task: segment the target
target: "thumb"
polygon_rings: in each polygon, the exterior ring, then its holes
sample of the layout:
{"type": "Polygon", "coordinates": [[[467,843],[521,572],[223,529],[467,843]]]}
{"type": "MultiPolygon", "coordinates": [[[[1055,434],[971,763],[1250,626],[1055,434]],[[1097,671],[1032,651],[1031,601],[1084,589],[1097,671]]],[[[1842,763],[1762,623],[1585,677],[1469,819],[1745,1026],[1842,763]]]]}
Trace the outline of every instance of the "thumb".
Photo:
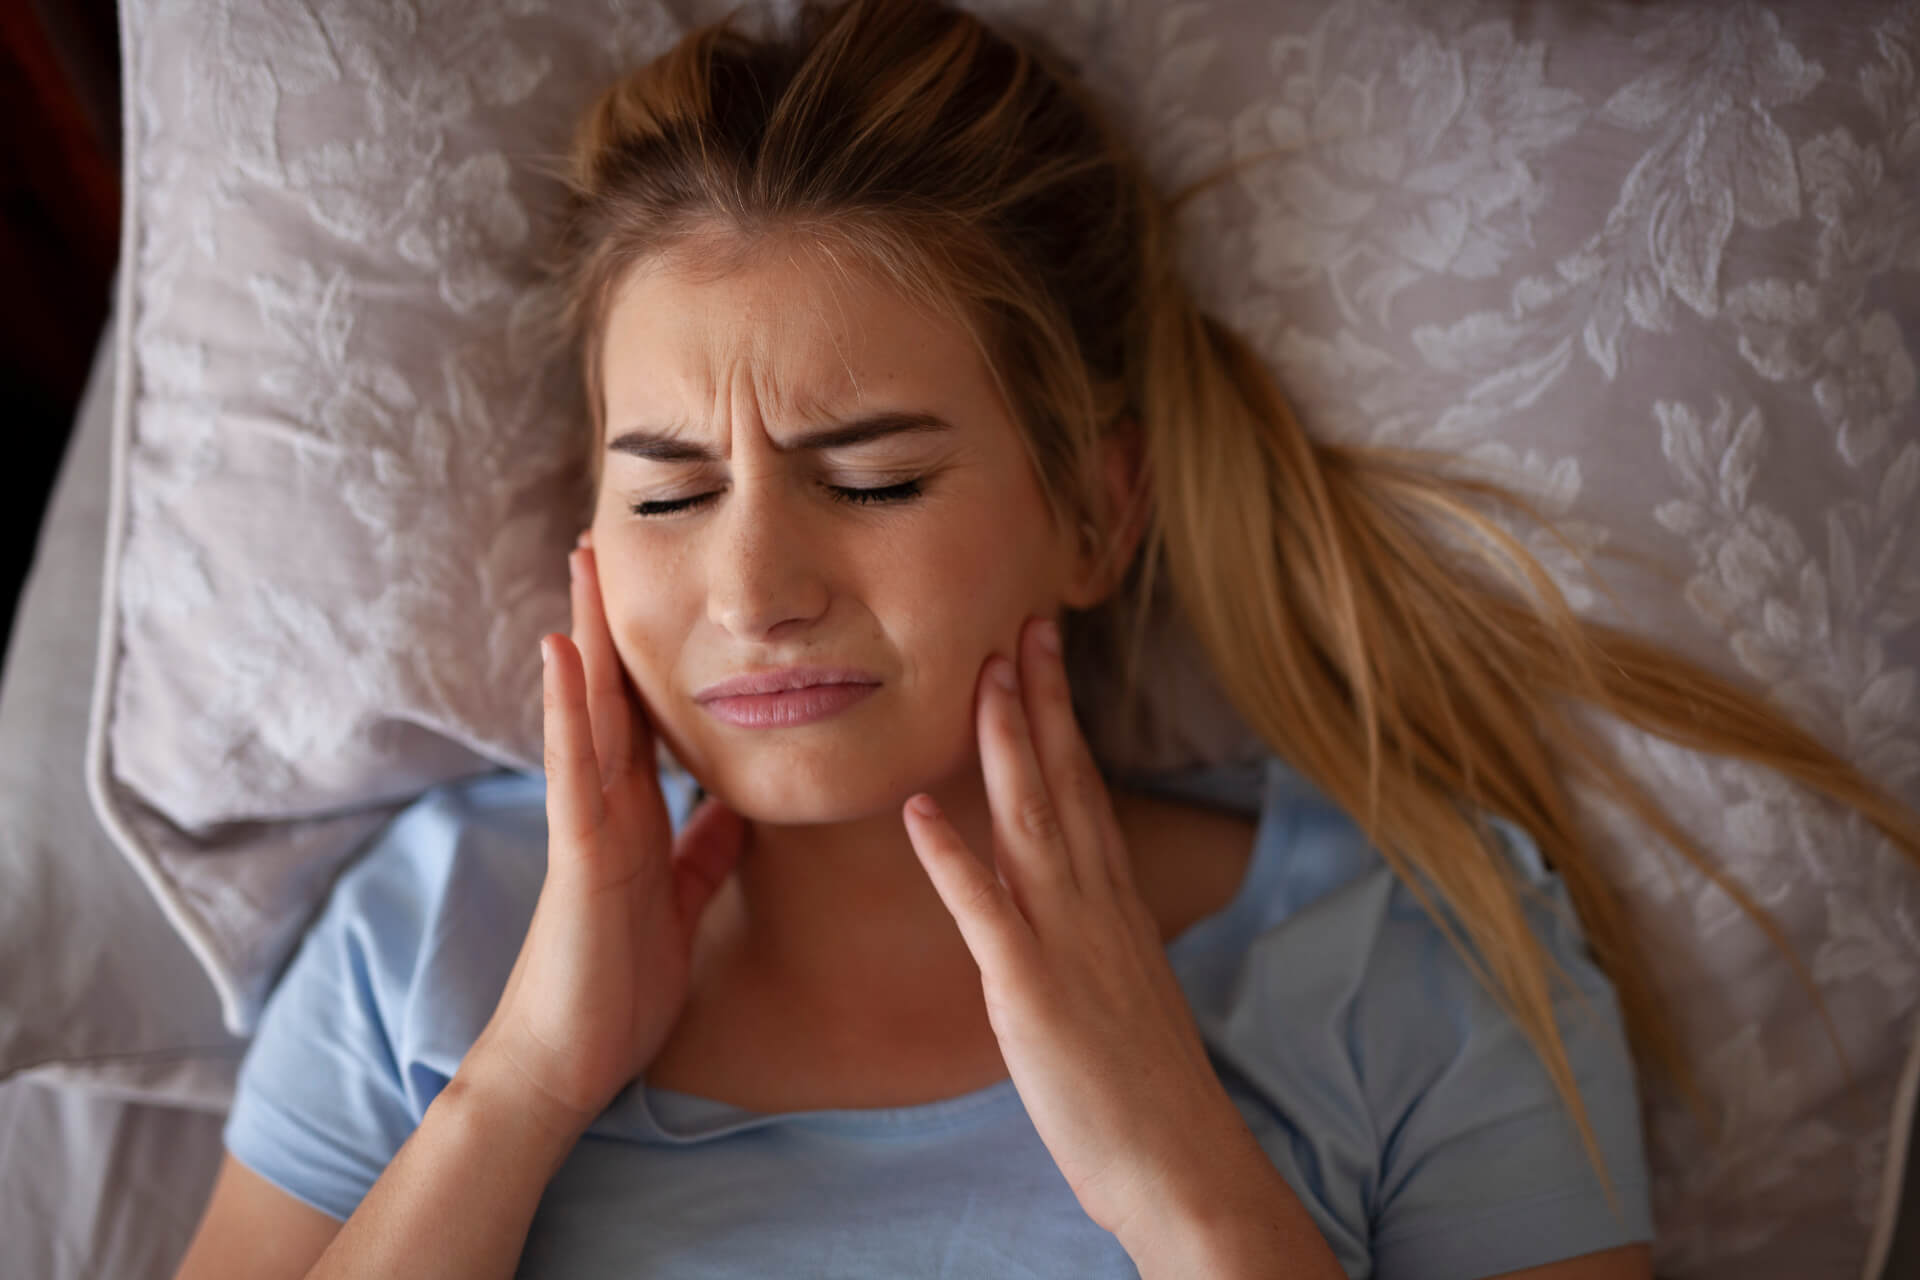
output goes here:
{"type": "Polygon", "coordinates": [[[676,907],[682,924],[690,930],[715,892],[727,880],[744,849],[748,829],[744,819],[714,798],[707,799],[694,811],[675,840],[672,860],[676,907]]]}

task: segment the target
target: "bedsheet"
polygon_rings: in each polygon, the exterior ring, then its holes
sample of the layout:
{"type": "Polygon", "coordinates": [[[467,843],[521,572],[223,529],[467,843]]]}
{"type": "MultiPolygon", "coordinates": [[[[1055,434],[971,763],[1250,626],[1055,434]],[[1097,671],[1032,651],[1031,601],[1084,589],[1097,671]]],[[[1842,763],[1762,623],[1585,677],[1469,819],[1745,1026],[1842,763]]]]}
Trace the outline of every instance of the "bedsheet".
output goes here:
{"type": "Polygon", "coordinates": [[[0,1275],[12,1280],[168,1280],[184,1253],[206,1202],[221,1161],[221,1113],[121,1099],[102,1092],[18,1077],[0,1083],[0,1275]]]}

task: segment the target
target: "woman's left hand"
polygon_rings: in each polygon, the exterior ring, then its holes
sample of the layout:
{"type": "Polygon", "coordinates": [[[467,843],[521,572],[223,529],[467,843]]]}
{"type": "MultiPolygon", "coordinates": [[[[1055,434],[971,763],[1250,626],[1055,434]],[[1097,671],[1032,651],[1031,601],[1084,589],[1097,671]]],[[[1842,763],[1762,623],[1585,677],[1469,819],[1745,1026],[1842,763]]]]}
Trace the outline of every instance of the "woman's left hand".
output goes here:
{"type": "Polygon", "coordinates": [[[1055,624],[1029,620],[1019,641],[1019,670],[1001,655],[988,660],[976,710],[994,844],[992,866],[977,857],[928,796],[909,799],[903,815],[915,849],[980,967],[987,1011],[1011,1076],[1040,1136],[1087,1214],[1134,1252],[1130,1239],[1155,1232],[1154,1218],[1198,1208],[1264,1157],[1212,1069],[1186,999],[1168,963],[1158,924],[1139,896],[1109,795],[1074,718],[1055,624]]]}

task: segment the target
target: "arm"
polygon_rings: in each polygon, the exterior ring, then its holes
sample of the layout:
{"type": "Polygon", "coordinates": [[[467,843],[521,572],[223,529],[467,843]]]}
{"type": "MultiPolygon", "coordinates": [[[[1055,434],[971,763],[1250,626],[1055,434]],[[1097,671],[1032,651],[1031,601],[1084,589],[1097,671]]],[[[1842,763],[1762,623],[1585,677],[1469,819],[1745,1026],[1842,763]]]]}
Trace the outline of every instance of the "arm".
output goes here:
{"type": "Polygon", "coordinates": [[[209,1199],[195,1233],[175,1272],[175,1280],[228,1280],[237,1276],[255,1280],[292,1280],[305,1275],[342,1226],[338,1220],[265,1179],[229,1153],[224,1156],[209,1199]]]}
{"type": "Polygon", "coordinates": [[[1491,1280],[1652,1280],[1651,1249],[1644,1243],[1626,1245],[1580,1256],[1541,1266],[1507,1273],[1491,1280]]]}
{"type": "Polygon", "coordinates": [[[308,1278],[403,1274],[423,1280],[439,1277],[510,1277],[515,1272],[541,1194],[581,1134],[575,1121],[538,1104],[538,1092],[518,1085],[505,1066],[470,1055],[316,1264],[308,1278]]]}
{"type": "MultiPolygon", "coordinates": [[[[1235,1208],[1222,1198],[1183,1215],[1172,1213],[1147,1224],[1124,1244],[1144,1278],[1204,1276],[1221,1280],[1298,1280],[1343,1274],[1330,1258],[1303,1206],[1283,1181],[1264,1204],[1235,1208]]],[[[1629,1244],[1505,1274],[1487,1280],[1652,1280],[1651,1253],[1647,1244],[1629,1244]]]]}
{"type": "MultiPolygon", "coordinates": [[[[1160,1213],[1141,1212],[1116,1234],[1145,1280],[1203,1276],[1223,1280],[1344,1280],[1344,1272],[1298,1196],[1249,1136],[1244,1157],[1231,1165],[1224,1159],[1212,1167],[1221,1180],[1191,1181],[1185,1194],[1174,1194],[1163,1201],[1160,1213]]],[[[1571,1278],[1545,1277],[1541,1280],[1613,1280],[1599,1276],[1571,1278]]]]}
{"type": "Polygon", "coordinates": [[[531,1108],[523,1090],[506,1091],[511,1079],[495,1080],[488,1064],[471,1055],[392,1159],[345,1224],[259,1174],[228,1153],[204,1215],[176,1274],[176,1280],[382,1274],[485,1276],[512,1274],[541,1192],[574,1140],[569,1125],[553,1125],[531,1108]]]}

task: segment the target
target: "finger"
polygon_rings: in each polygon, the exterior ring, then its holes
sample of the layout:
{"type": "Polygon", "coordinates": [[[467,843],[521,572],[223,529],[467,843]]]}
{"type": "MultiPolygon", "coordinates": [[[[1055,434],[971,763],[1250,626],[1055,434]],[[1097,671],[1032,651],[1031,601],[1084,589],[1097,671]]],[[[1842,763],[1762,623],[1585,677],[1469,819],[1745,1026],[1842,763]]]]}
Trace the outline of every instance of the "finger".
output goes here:
{"type": "Polygon", "coordinates": [[[982,673],[978,722],[981,759],[998,855],[1023,908],[1035,906],[1035,894],[1070,892],[1076,888],[1075,875],[1064,844],[1064,831],[1035,753],[1013,662],[996,654],[988,660],[982,673]]]}
{"type": "Polygon", "coordinates": [[[1024,626],[1021,643],[1023,705],[1030,723],[1033,746],[1045,785],[1056,806],[1066,849],[1082,889],[1111,888],[1116,848],[1124,853],[1106,786],[1073,714],[1070,688],[1060,651],[1058,627],[1049,619],[1036,619],[1024,626]]]}
{"type": "Polygon", "coordinates": [[[683,923],[691,929],[716,891],[724,884],[745,848],[746,821],[717,800],[711,798],[701,804],[687,820],[676,839],[672,857],[677,910],[683,923]]]}
{"type": "Polygon", "coordinates": [[[596,832],[605,816],[599,771],[586,711],[584,677],[578,653],[567,638],[551,632],[542,638],[543,671],[544,759],[547,782],[546,806],[550,832],[563,839],[584,840],[596,832]]]}
{"type": "Polygon", "coordinates": [[[626,677],[606,623],[595,554],[589,546],[581,546],[570,553],[573,637],[584,663],[589,716],[604,786],[625,775],[633,765],[637,707],[629,692],[626,677]]]}
{"type": "Polygon", "coordinates": [[[909,839],[942,901],[955,920],[972,955],[984,973],[1012,975],[1024,962],[1034,942],[1033,931],[1009,892],[992,870],[975,855],[931,797],[922,794],[912,797],[902,809],[909,839]]]}

